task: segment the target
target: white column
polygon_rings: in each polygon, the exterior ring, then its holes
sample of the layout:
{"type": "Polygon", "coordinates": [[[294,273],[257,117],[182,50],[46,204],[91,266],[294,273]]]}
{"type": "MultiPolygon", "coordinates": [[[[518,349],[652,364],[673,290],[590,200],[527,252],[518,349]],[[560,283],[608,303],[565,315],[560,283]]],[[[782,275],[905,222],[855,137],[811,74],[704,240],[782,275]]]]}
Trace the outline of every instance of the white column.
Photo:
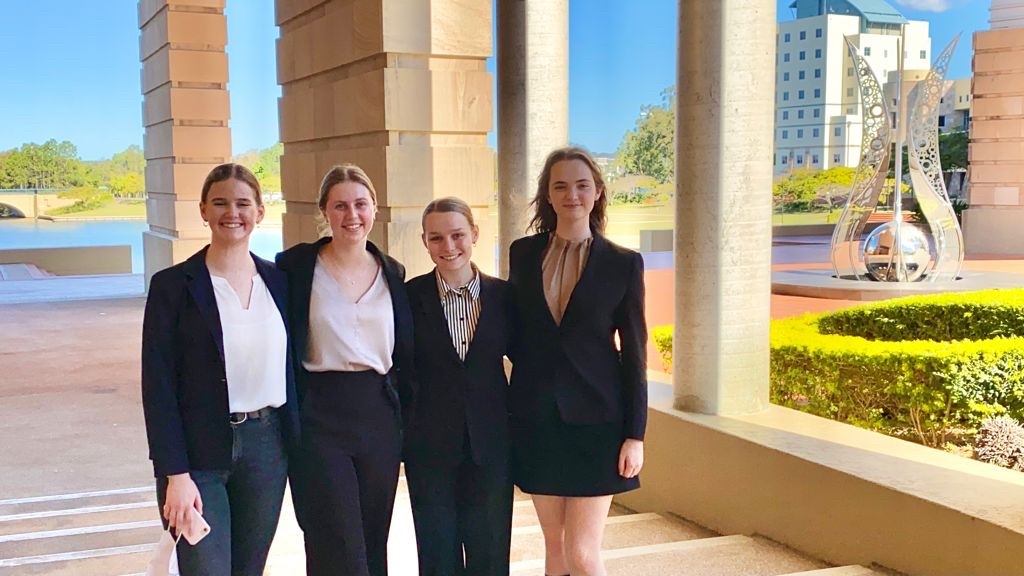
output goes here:
{"type": "Polygon", "coordinates": [[[776,12],[774,0],[681,0],[679,14],[675,273],[674,396],[677,409],[713,414],[735,414],[759,411],[768,406],[771,236],[771,208],[776,12]]]}
{"type": "Polygon", "coordinates": [[[498,96],[499,244],[499,274],[507,278],[508,270],[507,253],[512,241],[525,235],[530,216],[528,205],[534,195],[537,179],[549,151],[568,144],[568,0],[498,0],[497,52],[498,96]]]}

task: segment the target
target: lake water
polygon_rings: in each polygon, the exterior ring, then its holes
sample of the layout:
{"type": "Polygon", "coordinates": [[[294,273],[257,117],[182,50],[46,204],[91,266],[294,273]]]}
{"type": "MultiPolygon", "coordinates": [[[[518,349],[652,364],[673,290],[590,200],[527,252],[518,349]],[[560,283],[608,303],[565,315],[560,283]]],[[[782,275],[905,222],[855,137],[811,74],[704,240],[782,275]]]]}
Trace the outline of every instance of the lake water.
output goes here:
{"type": "MultiPolygon", "coordinates": [[[[148,224],[142,220],[102,221],[64,221],[54,222],[30,219],[6,219],[0,219],[0,249],[124,245],[130,245],[132,252],[132,267],[134,273],[144,273],[142,234],[148,228],[148,224]]],[[[255,230],[250,239],[250,248],[255,254],[271,261],[282,248],[281,227],[260,227],[255,230]]]]}

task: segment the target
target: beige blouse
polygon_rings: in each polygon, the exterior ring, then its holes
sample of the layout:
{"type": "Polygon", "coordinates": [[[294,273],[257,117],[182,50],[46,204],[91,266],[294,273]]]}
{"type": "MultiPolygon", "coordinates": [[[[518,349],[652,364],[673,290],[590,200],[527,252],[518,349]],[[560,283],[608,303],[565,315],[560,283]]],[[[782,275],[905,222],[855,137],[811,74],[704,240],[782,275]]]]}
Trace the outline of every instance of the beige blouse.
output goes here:
{"type": "Polygon", "coordinates": [[[559,326],[574,289],[586,265],[593,237],[578,241],[568,241],[552,233],[546,253],[542,262],[542,274],[545,298],[553,318],[559,326]]]}

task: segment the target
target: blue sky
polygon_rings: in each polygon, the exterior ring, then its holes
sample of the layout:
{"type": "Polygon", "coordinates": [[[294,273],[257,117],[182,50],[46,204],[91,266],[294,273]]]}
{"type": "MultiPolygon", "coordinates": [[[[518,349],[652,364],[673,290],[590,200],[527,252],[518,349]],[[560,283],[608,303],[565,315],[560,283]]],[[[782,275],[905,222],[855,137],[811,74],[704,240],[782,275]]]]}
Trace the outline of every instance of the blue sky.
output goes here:
{"type": "MultiPolygon", "coordinates": [[[[83,160],[104,158],[142,140],[136,0],[105,0],[96,3],[79,0],[7,0],[0,3],[0,53],[6,56],[0,80],[0,150],[54,138],[75,143],[83,160]]],[[[570,139],[597,152],[615,152],[623,133],[633,126],[641,106],[660,102],[660,91],[674,83],[676,16],[677,0],[570,0],[570,139]]],[[[280,93],[274,68],[277,31],[273,21],[273,0],[228,0],[230,82],[234,152],[272,145],[277,139],[277,99],[280,93]]],[[[896,0],[892,2],[909,18],[930,21],[933,49],[937,53],[959,30],[964,32],[948,77],[953,79],[970,75],[971,32],[987,28],[989,0],[896,0]]],[[[789,0],[778,1],[779,20],[790,19],[789,0]]]]}

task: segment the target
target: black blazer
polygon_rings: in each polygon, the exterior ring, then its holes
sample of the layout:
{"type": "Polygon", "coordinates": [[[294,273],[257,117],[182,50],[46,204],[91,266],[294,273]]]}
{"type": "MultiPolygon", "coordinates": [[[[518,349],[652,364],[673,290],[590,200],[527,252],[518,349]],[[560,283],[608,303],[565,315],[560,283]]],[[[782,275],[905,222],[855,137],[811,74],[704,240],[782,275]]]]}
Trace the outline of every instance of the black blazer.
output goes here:
{"type": "MultiPolygon", "coordinates": [[[[301,363],[306,356],[308,342],[310,298],[317,256],[321,247],[332,241],[332,237],[325,237],[313,243],[298,244],[278,254],[276,258],[277,267],[287,275],[290,296],[289,317],[292,328],[293,356],[296,362],[297,386],[301,404],[307,373],[301,363]]],[[[383,253],[372,242],[367,242],[367,250],[376,257],[381,264],[391,297],[395,327],[395,347],[392,354],[392,368],[389,374],[392,385],[396,386],[403,422],[408,416],[415,390],[415,380],[412,374],[413,360],[413,323],[404,283],[405,269],[398,261],[383,253]]]]}
{"type": "MultiPolygon", "coordinates": [[[[144,315],[142,346],[142,397],[150,454],[156,476],[161,477],[196,470],[228,470],[231,464],[232,444],[222,326],[210,275],[205,262],[208,246],[184,262],[161,271],[152,277],[144,315]]],[[[284,275],[269,262],[252,255],[257,270],[271,294],[288,330],[287,309],[287,285],[284,275]]],[[[286,369],[287,402],[280,410],[286,444],[292,448],[299,437],[296,392],[291,359],[288,358],[286,369]]]]}
{"type": "Polygon", "coordinates": [[[452,343],[451,336],[440,300],[435,273],[431,272],[412,279],[407,284],[415,328],[415,358],[418,389],[411,422],[406,437],[406,456],[409,461],[456,465],[463,458],[465,438],[468,432],[472,460],[478,465],[508,458],[508,421],[507,398],[508,382],[505,374],[503,356],[507,354],[511,332],[511,293],[505,281],[480,273],[481,313],[465,360],[460,359],[452,343]]]}
{"type": "Polygon", "coordinates": [[[647,413],[646,356],[647,334],[644,311],[643,259],[639,253],[617,246],[595,233],[586,265],[568,303],[560,325],[555,323],[545,300],[541,266],[550,235],[543,233],[516,240],[510,248],[510,280],[515,296],[517,319],[510,396],[511,414],[518,418],[533,419],[557,411],[563,421],[572,424],[622,423],[625,438],[644,439],[647,413]],[[613,341],[617,332],[620,342],[619,350],[613,341]]]}

